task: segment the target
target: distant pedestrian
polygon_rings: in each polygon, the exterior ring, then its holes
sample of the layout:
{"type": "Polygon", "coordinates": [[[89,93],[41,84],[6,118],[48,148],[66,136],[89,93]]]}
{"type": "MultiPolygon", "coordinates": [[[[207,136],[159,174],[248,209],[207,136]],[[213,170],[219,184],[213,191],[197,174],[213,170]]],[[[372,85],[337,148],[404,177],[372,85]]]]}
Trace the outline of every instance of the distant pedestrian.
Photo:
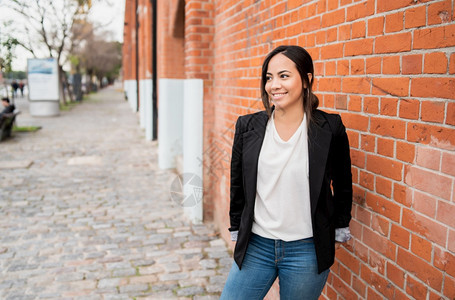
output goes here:
{"type": "Polygon", "coordinates": [[[25,96],[24,95],[24,87],[25,85],[23,81],[20,81],[19,86],[19,88],[21,92],[21,97],[25,96]]]}
{"type": "Polygon", "coordinates": [[[312,92],[314,69],[312,59],[306,50],[298,46],[279,46],[265,58],[262,68],[261,93],[265,111],[238,117],[232,149],[230,199],[230,229],[232,240],[236,241],[233,264],[221,296],[222,300],[251,299],[263,299],[277,277],[279,278],[280,299],[294,299],[317,300],[322,292],[335,257],[336,242],[347,242],[350,238],[349,223],[351,219],[352,193],[351,165],[348,139],[345,128],[339,115],[327,113],[317,109],[319,100],[312,92]]]}
{"type": "Polygon", "coordinates": [[[12,90],[12,97],[13,99],[16,98],[17,94],[17,91],[19,87],[19,85],[16,80],[13,80],[11,84],[12,90]]]}

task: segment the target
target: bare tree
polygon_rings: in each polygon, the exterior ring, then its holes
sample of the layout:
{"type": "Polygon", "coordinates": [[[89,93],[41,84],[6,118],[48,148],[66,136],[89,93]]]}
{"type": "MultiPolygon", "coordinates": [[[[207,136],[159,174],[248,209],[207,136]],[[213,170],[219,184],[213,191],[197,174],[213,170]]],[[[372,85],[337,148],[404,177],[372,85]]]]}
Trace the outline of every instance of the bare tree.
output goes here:
{"type": "MultiPolygon", "coordinates": [[[[81,38],[74,35],[73,27],[78,23],[84,22],[91,7],[91,0],[61,0],[57,1],[49,0],[3,0],[6,7],[15,12],[18,16],[24,19],[20,21],[22,26],[16,26],[14,31],[9,32],[9,35],[15,39],[19,45],[30,52],[35,57],[40,53],[46,53],[50,57],[56,58],[58,63],[63,86],[67,85],[67,82],[63,75],[62,67],[66,60],[68,53],[72,47],[73,42],[81,38]]],[[[65,97],[63,93],[63,101],[66,102],[65,97]]]]}
{"type": "Polygon", "coordinates": [[[93,30],[88,29],[92,26],[89,24],[85,24],[85,29],[83,27],[77,27],[77,29],[86,34],[84,40],[75,47],[73,53],[76,58],[77,63],[84,69],[90,79],[90,84],[93,77],[96,77],[99,83],[102,83],[102,79],[105,77],[110,82],[112,82],[118,74],[118,72],[121,66],[121,60],[122,56],[121,51],[121,45],[119,42],[107,41],[105,38],[109,36],[109,32],[102,32],[96,35],[93,30]]]}

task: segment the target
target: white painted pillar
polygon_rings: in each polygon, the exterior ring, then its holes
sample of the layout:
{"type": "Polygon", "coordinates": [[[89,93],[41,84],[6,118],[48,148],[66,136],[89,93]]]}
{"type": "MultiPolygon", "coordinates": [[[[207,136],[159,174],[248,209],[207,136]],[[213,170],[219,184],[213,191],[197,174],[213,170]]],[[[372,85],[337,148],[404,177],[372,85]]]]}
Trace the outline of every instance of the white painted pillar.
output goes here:
{"type": "Polygon", "coordinates": [[[182,154],[183,122],[183,99],[184,95],[183,90],[183,80],[179,79],[159,79],[159,89],[158,124],[158,161],[160,169],[168,169],[175,168],[176,164],[175,160],[176,156],[182,154]]]}
{"type": "Polygon", "coordinates": [[[145,134],[146,140],[147,140],[151,141],[153,137],[153,97],[153,80],[149,79],[151,80],[145,80],[145,87],[147,98],[145,105],[145,134]]]}
{"type": "Polygon", "coordinates": [[[203,167],[202,163],[203,155],[203,80],[199,79],[189,79],[184,81],[183,122],[183,183],[189,183],[184,185],[183,190],[185,198],[192,197],[196,200],[194,205],[184,206],[185,213],[193,223],[201,223],[203,219],[203,184],[202,180],[203,176],[203,167]]]}

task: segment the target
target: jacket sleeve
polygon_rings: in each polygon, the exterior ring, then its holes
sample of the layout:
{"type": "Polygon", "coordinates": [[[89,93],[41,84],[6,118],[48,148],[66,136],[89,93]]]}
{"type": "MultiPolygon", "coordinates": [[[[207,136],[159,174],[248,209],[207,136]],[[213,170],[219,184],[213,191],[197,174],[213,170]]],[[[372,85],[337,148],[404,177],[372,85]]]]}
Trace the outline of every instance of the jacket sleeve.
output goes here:
{"type": "Polygon", "coordinates": [[[242,120],[239,116],[235,128],[235,132],[232,150],[231,167],[230,197],[230,210],[229,214],[231,227],[230,226],[229,231],[235,231],[239,230],[240,222],[245,203],[243,182],[242,165],[242,154],[243,148],[242,131],[242,120]]]}
{"type": "Polygon", "coordinates": [[[332,183],[335,207],[335,228],[343,228],[348,227],[351,219],[352,195],[352,181],[351,164],[349,143],[345,127],[342,122],[341,117],[337,115],[337,125],[334,134],[334,146],[333,144],[334,157],[332,179],[332,183]]]}

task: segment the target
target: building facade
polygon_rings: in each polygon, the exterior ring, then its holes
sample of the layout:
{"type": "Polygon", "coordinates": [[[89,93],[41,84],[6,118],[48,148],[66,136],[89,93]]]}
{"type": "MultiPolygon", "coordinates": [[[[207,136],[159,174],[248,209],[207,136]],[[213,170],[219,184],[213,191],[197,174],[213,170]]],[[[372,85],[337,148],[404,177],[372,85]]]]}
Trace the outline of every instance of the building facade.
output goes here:
{"type": "MultiPolygon", "coordinates": [[[[203,195],[201,208],[191,216],[197,221],[213,222],[219,229],[221,236],[228,241],[229,181],[230,156],[235,122],[238,116],[263,109],[259,89],[261,64],[266,54],[280,44],[297,44],[307,49],[314,59],[315,69],[314,89],[324,111],[340,114],[347,128],[351,151],[354,195],[351,228],[354,239],[337,251],[336,261],[324,291],[324,298],[367,299],[455,299],[455,139],[455,9],[453,0],[408,1],[368,0],[157,0],[156,63],[158,105],[156,112],[151,111],[153,63],[152,47],[153,27],[152,0],[127,0],[125,17],[124,70],[124,87],[133,111],[137,111],[146,133],[151,131],[151,115],[158,114],[158,138],[163,160],[162,167],[177,167],[174,158],[183,156],[183,165],[193,165],[188,170],[202,177],[203,195]]],[[[276,287],[267,297],[276,298],[276,287]]]]}

